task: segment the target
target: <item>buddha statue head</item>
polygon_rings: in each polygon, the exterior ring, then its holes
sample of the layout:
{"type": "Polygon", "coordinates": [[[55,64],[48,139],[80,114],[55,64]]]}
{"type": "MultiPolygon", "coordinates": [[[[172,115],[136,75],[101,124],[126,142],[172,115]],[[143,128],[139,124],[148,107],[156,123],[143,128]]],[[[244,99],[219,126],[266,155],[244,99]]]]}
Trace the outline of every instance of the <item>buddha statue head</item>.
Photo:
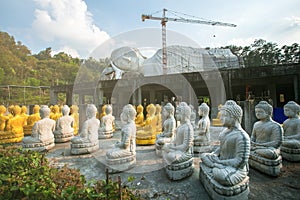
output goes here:
{"type": "Polygon", "coordinates": [[[111,105],[107,105],[106,107],[106,111],[105,109],[107,115],[112,114],[112,106],[111,105]]]}
{"type": "Polygon", "coordinates": [[[86,111],[86,115],[88,119],[90,119],[94,117],[96,117],[97,109],[94,104],[88,104],[86,111]]]}
{"type": "Polygon", "coordinates": [[[14,116],[22,114],[21,113],[21,107],[17,105],[15,106],[14,106],[13,110],[14,116]]]}
{"type": "Polygon", "coordinates": [[[154,104],[150,104],[146,107],[148,108],[147,113],[149,117],[153,116],[154,114],[155,116],[156,108],[154,104]]]}
{"type": "Polygon", "coordinates": [[[123,109],[123,110],[120,117],[121,117],[121,121],[126,124],[132,121],[134,121],[136,114],[136,112],[134,108],[131,104],[128,104],[124,106],[123,109]]]}
{"type": "Polygon", "coordinates": [[[198,112],[199,116],[208,116],[209,112],[209,108],[207,104],[206,103],[202,103],[198,108],[198,112]]]}
{"type": "Polygon", "coordinates": [[[79,110],[77,105],[72,105],[70,108],[70,112],[71,114],[76,113],[78,113],[78,109],[79,110]]]}
{"type": "Polygon", "coordinates": [[[64,105],[62,108],[62,115],[65,116],[69,115],[70,111],[70,109],[68,105],[64,105]]]}
{"type": "Polygon", "coordinates": [[[167,117],[171,115],[174,115],[175,110],[174,106],[170,103],[167,103],[163,108],[163,113],[164,117],[167,117]]]}
{"type": "Polygon", "coordinates": [[[160,105],[158,104],[154,105],[156,106],[156,114],[160,114],[162,109],[160,105]]]}
{"type": "Polygon", "coordinates": [[[260,120],[264,119],[269,118],[271,117],[273,112],[273,108],[268,102],[264,101],[260,101],[255,107],[255,111],[256,117],[260,120]]]}
{"type": "Polygon", "coordinates": [[[137,108],[137,113],[142,113],[144,108],[143,107],[142,105],[138,105],[137,108]]]}
{"type": "Polygon", "coordinates": [[[13,108],[14,110],[14,105],[10,105],[8,108],[8,112],[12,114],[13,115],[14,115],[13,108]]]}
{"type": "Polygon", "coordinates": [[[40,107],[39,105],[35,105],[33,108],[33,112],[34,114],[39,113],[40,107]]]}
{"type": "Polygon", "coordinates": [[[21,109],[21,114],[27,114],[27,107],[26,106],[22,106],[21,109]]]}
{"type": "Polygon", "coordinates": [[[59,106],[58,105],[54,105],[52,109],[52,112],[55,113],[59,113],[59,106]]]}
{"type": "Polygon", "coordinates": [[[2,105],[0,105],[0,114],[4,115],[3,114],[6,112],[6,107],[2,105]]]}
{"type": "Polygon", "coordinates": [[[231,100],[228,100],[222,107],[220,110],[220,118],[222,122],[223,125],[228,127],[233,126],[237,123],[241,123],[243,112],[242,108],[238,105],[237,105],[235,101],[231,100]]]}
{"type": "Polygon", "coordinates": [[[190,120],[191,113],[191,109],[187,103],[185,102],[181,102],[178,106],[176,110],[176,119],[182,122],[186,122],[190,120]]]}
{"type": "Polygon", "coordinates": [[[50,108],[46,105],[42,105],[40,108],[39,113],[40,111],[40,116],[42,119],[47,118],[49,118],[50,112],[50,108]]]}
{"type": "Polygon", "coordinates": [[[293,101],[289,101],[288,103],[284,105],[284,113],[287,117],[291,118],[294,117],[298,118],[299,113],[300,111],[300,107],[298,103],[297,105],[297,103],[293,101]]]}

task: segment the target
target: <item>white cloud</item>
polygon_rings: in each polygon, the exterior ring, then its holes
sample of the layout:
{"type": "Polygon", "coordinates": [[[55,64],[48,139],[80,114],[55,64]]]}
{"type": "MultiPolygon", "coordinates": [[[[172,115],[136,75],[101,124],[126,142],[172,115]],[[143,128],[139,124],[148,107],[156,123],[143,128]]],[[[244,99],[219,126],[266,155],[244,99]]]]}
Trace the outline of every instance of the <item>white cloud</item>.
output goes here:
{"type": "Polygon", "coordinates": [[[87,56],[87,54],[91,52],[96,47],[103,42],[109,39],[109,35],[104,31],[97,27],[93,21],[92,15],[87,9],[86,3],[82,0],[35,0],[39,8],[35,10],[35,19],[32,25],[34,30],[41,39],[52,44],[54,43],[58,45],[51,48],[56,49],[62,49],[67,46],[69,49],[73,49],[80,53],[81,57],[87,56]]]}
{"type": "Polygon", "coordinates": [[[287,17],[286,19],[290,24],[291,27],[298,27],[299,29],[300,25],[300,17],[294,16],[290,17],[287,17]]]}

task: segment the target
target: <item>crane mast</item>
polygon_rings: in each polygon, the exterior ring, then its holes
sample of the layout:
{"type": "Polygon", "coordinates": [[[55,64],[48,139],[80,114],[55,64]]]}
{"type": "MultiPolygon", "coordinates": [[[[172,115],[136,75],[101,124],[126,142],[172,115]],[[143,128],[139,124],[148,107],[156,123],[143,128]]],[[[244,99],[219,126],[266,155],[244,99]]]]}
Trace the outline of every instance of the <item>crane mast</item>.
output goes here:
{"type": "Polygon", "coordinates": [[[184,18],[182,17],[178,18],[174,18],[166,17],[167,8],[166,10],[165,8],[161,11],[163,11],[162,17],[157,17],[150,15],[146,15],[142,14],[142,19],[143,23],[146,19],[153,20],[157,20],[161,21],[162,29],[162,60],[163,74],[165,75],[167,72],[167,59],[166,40],[166,23],[169,21],[187,23],[196,23],[208,25],[217,26],[223,26],[236,27],[236,25],[235,24],[227,23],[220,22],[207,20],[193,19],[184,18]]]}

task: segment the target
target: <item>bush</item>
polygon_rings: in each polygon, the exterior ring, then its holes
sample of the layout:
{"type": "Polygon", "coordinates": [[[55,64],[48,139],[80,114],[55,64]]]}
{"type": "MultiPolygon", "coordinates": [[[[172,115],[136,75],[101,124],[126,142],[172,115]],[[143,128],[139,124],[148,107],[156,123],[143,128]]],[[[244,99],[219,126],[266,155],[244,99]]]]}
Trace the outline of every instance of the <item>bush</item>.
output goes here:
{"type": "Polygon", "coordinates": [[[112,181],[109,177],[105,180],[87,182],[84,176],[80,174],[79,170],[71,169],[66,166],[60,169],[57,169],[49,166],[47,158],[45,158],[45,153],[41,153],[24,150],[16,146],[0,146],[0,167],[1,171],[0,178],[0,199],[20,199],[24,200],[29,199],[121,199],[120,194],[122,194],[122,199],[139,199],[135,197],[131,189],[126,187],[120,187],[121,185],[120,180],[116,181],[112,181]]]}

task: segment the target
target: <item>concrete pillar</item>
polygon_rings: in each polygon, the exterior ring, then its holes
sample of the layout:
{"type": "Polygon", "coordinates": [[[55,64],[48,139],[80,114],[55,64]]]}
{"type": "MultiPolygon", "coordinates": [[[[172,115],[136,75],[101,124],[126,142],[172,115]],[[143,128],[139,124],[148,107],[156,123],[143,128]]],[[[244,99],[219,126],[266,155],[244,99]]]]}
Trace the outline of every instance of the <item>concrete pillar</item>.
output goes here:
{"type": "Polygon", "coordinates": [[[150,90],[150,98],[149,96],[150,99],[150,103],[155,103],[155,90],[150,90]]]}
{"type": "Polygon", "coordinates": [[[293,83],[294,81],[293,85],[294,83],[294,87],[295,101],[298,102],[299,100],[299,84],[298,86],[299,82],[297,75],[294,76],[294,80],[293,83]]]}
{"type": "Polygon", "coordinates": [[[140,86],[137,90],[137,105],[142,104],[142,91],[140,86]]]}
{"type": "Polygon", "coordinates": [[[273,107],[277,107],[277,98],[276,89],[276,85],[277,84],[273,83],[268,85],[268,89],[270,90],[270,97],[273,101],[273,107]]]}
{"type": "Polygon", "coordinates": [[[57,93],[52,89],[50,89],[50,104],[55,105],[57,104],[58,100],[58,93],[57,93]]]}
{"type": "Polygon", "coordinates": [[[79,106],[81,104],[85,104],[85,95],[83,94],[79,94],[79,106]]]}
{"type": "Polygon", "coordinates": [[[242,125],[245,131],[251,136],[254,123],[258,120],[257,119],[255,115],[255,105],[258,103],[253,100],[248,100],[242,103],[241,101],[241,106],[243,109],[243,116],[242,125]],[[242,105],[243,104],[245,105],[242,105]]]}
{"type": "Polygon", "coordinates": [[[68,89],[66,92],[66,103],[69,107],[70,106],[73,104],[72,96],[73,98],[72,94],[73,96],[73,89],[68,89]]]}
{"type": "Polygon", "coordinates": [[[85,104],[81,104],[77,107],[79,107],[79,133],[81,130],[81,126],[82,128],[83,124],[86,120],[87,119],[86,112],[87,105],[85,104]]]}

